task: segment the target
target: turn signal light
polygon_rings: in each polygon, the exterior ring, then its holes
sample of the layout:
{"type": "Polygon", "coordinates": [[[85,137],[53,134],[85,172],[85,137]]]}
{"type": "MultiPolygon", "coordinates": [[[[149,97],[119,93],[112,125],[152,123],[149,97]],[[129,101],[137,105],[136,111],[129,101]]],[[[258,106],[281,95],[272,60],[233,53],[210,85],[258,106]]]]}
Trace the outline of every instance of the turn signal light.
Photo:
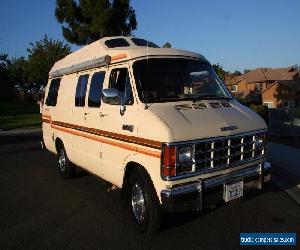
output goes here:
{"type": "Polygon", "coordinates": [[[162,172],[163,176],[168,177],[175,176],[176,174],[176,147],[169,146],[165,146],[163,150],[163,155],[162,164],[163,164],[162,168],[162,172]]]}

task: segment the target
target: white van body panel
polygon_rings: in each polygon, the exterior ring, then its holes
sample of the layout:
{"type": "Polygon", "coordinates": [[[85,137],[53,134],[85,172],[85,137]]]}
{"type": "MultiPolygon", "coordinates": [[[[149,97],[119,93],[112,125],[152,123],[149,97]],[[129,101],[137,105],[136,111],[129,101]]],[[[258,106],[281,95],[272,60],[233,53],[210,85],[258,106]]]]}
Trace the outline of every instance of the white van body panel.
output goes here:
{"type": "Polygon", "coordinates": [[[265,128],[265,123],[263,119],[251,110],[241,105],[236,101],[230,101],[231,107],[224,107],[216,108],[210,107],[210,103],[216,101],[206,101],[200,101],[208,107],[201,109],[177,109],[175,105],[188,105],[192,102],[183,102],[154,104],[149,107],[149,110],[162,119],[167,124],[169,124],[174,136],[174,141],[184,141],[193,140],[197,138],[208,138],[221,136],[225,136],[257,130],[265,128]],[[236,125],[237,129],[233,131],[222,131],[221,128],[226,126],[236,125]]]}

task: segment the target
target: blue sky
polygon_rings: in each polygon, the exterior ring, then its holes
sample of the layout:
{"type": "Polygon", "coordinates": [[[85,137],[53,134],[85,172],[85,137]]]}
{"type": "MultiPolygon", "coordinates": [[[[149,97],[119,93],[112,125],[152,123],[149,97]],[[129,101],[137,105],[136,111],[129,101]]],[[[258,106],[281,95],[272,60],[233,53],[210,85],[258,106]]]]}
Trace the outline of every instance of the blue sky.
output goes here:
{"type": "MultiPolygon", "coordinates": [[[[219,63],[228,71],[251,69],[258,67],[284,67],[300,63],[300,1],[284,0],[218,1],[181,1],[159,0],[146,1],[132,0],[131,4],[136,9],[138,28],[134,33],[136,36],[146,38],[160,45],[168,41],[176,48],[180,48],[201,53],[213,63],[219,63]]],[[[0,1],[0,52],[5,52],[13,57],[27,55],[26,49],[31,41],[41,40],[45,34],[56,39],[63,39],[60,25],[54,18],[55,0],[31,0],[21,1],[13,0],[7,1],[0,1]]],[[[73,51],[79,48],[72,45],[73,51]]]]}

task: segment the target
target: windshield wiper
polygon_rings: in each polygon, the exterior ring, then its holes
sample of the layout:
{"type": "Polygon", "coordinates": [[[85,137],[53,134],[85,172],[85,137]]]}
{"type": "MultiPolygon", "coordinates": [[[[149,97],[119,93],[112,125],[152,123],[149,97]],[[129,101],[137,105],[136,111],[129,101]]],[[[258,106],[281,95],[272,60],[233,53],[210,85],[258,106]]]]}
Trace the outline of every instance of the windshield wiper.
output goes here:
{"type": "Polygon", "coordinates": [[[230,100],[233,98],[231,97],[220,96],[214,95],[201,95],[203,96],[198,96],[192,97],[193,102],[196,102],[198,100],[215,100],[213,99],[218,100],[230,100]]]}

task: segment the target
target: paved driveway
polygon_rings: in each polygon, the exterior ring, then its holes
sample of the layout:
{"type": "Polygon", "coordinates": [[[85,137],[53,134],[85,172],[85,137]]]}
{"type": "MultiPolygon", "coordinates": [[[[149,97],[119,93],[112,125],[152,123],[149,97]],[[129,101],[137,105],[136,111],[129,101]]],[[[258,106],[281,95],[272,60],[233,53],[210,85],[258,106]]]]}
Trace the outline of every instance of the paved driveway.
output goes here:
{"type": "Polygon", "coordinates": [[[75,179],[65,181],[58,176],[55,156],[39,149],[39,133],[35,132],[31,134],[0,136],[0,249],[16,248],[40,249],[138,249],[239,249],[239,232],[298,232],[299,240],[300,216],[300,208],[294,201],[272,183],[268,184],[264,193],[256,193],[250,197],[235,201],[198,216],[191,213],[185,214],[167,215],[163,225],[162,231],[154,235],[143,235],[135,231],[121,209],[119,199],[119,191],[108,193],[102,181],[93,176],[82,173],[75,179]]]}

